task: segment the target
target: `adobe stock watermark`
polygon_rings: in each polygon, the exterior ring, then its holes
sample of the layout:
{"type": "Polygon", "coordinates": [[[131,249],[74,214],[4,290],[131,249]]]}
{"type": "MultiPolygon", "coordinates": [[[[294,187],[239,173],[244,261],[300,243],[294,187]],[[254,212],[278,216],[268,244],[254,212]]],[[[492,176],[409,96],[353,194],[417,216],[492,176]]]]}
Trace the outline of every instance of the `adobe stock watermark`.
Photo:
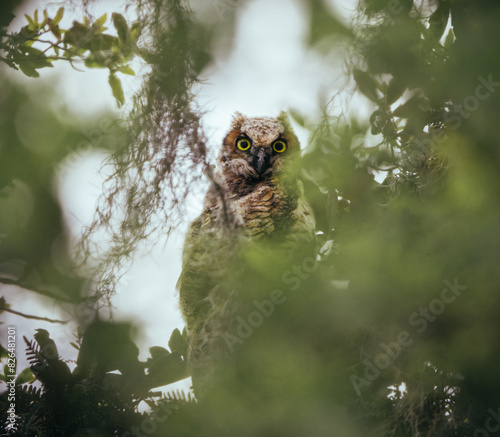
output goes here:
{"type": "MultiPolygon", "coordinates": [[[[387,343],[380,343],[379,345],[381,352],[372,359],[366,358],[359,364],[355,367],[362,365],[362,376],[353,373],[350,377],[350,381],[359,397],[361,395],[361,390],[364,386],[368,386],[380,376],[382,371],[388,369],[401,354],[403,350],[411,346],[415,340],[410,331],[406,330],[402,330],[397,335],[394,341],[387,343]]],[[[443,280],[446,287],[442,289],[439,298],[434,299],[425,307],[422,306],[408,317],[408,323],[418,334],[422,334],[428,327],[432,323],[436,320],[438,316],[444,312],[446,306],[454,302],[468,286],[458,284],[458,279],[454,278],[453,283],[447,280],[443,280]]]]}
{"type": "Polygon", "coordinates": [[[491,407],[487,411],[489,415],[486,419],[484,423],[484,428],[479,428],[474,431],[473,437],[488,437],[494,433],[496,434],[500,429],[500,406],[496,413],[491,407]]]}
{"type": "Polygon", "coordinates": [[[494,92],[496,88],[500,87],[500,83],[493,80],[492,74],[489,74],[487,78],[485,78],[481,75],[477,77],[478,84],[475,89],[474,93],[466,97],[461,104],[454,104],[450,112],[445,114],[445,121],[451,124],[450,128],[453,130],[457,130],[462,124],[464,119],[468,119],[472,113],[478,110],[482,101],[489,99],[494,92]]]}
{"type": "Polygon", "coordinates": [[[6,430],[11,431],[15,430],[17,426],[16,401],[16,382],[15,384],[17,363],[16,352],[17,345],[16,328],[15,326],[8,326],[7,331],[7,345],[6,349],[7,355],[7,363],[4,368],[7,387],[7,393],[6,430]]]}
{"type": "Polygon", "coordinates": [[[482,102],[490,98],[499,86],[500,88],[500,82],[495,81],[490,73],[486,79],[481,75],[477,77],[478,84],[473,93],[464,98],[463,102],[452,104],[449,111],[444,113],[444,121],[448,125],[447,129],[440,129],[430,137],[422,140],[415,138],[412,143],[420,150],[424,151],[437,145],[443,143],[448,140],[448,132],[458,130],[462,125],[464,121],[470,117],[473,113],[479,109],[482,102]]]}
{"type": "MultiPolygon", "coordinates": [[[[261,301],[254,300],[253,303],[255,310],[249,313],[246,318],[239,316],[235,319],[238,324],[233,334],[226,331],[223,335],[224,340],[230,352],[233,353],[236,344],[243,344],[245,340],[249,338],[264,322],[264,320],[272,316],[276,307],[282,305],[286,300],[286,296],[284,291],[280,289],[273,289],[269,295],[269,299],[265,299],[261,301]]],[[[302,281],[308,278],[317,268],[318,261],[312,257],[306,257],[300,265],[294,265],[291,269],[287,270],[283,273],[281,278],[283,283],[290,285],[289,290],[293,291],[298,289],[302,281]]]]}

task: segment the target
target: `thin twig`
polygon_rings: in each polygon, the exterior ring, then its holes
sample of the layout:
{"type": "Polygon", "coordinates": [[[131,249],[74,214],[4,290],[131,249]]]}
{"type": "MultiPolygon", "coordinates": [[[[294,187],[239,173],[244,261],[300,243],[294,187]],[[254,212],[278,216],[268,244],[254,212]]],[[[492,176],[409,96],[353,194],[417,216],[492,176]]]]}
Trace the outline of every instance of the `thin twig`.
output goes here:
{"type": "Polygon", "coordinates": [[[33,287],[27,285],[15,280],[6,278],[0,277],[0,284],[10,285],[14,285],[24,289],[30,291],[40,294],[44,296],[52,298],[56,300],[65,302],[70,303],[75,303],[74,301],[65,297],[57,295],[48,291],[33,287]]]}
{"type": "Polygon", "coordinates": [[[71,320],[62,321],[64,320],[51,319],[49,318],[36,316],[23,313],[9,308],[3,305],[0,305],[0,311],[6,311],[19,316],[29,319],[44,321],[52,323],[66,324],[71,320]]]}

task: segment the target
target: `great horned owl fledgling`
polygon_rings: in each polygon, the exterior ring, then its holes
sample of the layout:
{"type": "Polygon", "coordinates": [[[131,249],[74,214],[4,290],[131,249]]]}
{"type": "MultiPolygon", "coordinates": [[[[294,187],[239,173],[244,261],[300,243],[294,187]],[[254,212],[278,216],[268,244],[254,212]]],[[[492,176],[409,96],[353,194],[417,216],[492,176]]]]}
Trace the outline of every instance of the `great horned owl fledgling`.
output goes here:
{"type": "Polygon", "coordinates": [[[242,250],[255,242],[264,247],[267,242],[271,250],[281,250],[284,254],[293,252],[305,245],[314,246],[315,224],[312,212],[304,196],[302,184],[297,178],[297,164],[301,154],[299,142],[286,115],[283,111],[277,118],[248,118],[239,113],[235,114],[229,131],[224,138],[219,158],[220,170],[214,175],[211,187],[205,197],[203,213],[189,226],[183,253],[183,269],[178,283],[181,309],[187,324],[189,346],[188,361],[191,371],[195,390],[203,384],[202,380],[211,372],[218,359],[228,354],[227,347],[222,340],[223,334],[232,328],[239,308],[239,294],[245,287],[237,276],[244,270],[241,266],[242,250]]]}

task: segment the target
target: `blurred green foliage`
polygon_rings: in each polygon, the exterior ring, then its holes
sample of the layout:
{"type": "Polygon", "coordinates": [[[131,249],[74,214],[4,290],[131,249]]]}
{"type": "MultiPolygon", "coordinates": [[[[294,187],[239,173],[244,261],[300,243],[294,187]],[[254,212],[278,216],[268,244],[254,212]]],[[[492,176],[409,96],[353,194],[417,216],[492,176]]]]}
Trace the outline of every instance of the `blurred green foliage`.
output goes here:
{"type": "Polygon", "coordinates": [[[63,225],[60,205],[54,187],[63,182],[64,178],[71,173],[79,158],[92,151],[106,150],[110,151],[118,147],[124,139],[123,129],[115,115],[105,113],[97,114],[89,120],[78,119],[67,112],[46,103],[54,97],[53,86],[33,83],[25,87],[5,79],[0,83],[3,110],[0,114],[1,131],[0,136],[0,184],[2,188],[0,195],[0,232],[2,236],[0,243],[0,276],[7,282],[18,282],[35,291],[62,301],[77,302],[80,297],[83,278],[78,277],[70,261],[67,237],[63,225]]]}
{"type": "MultiPolygon", "coordinates": [[[[307,254],[296,253],[288,270],[273,258],[250,262],[235,284],[242,295],[241,332],[230,361],[221,364],[217,388],[206,401],[197,402],[185,395],[159,400],[149,389],[183,376],[184,336],[174,331],[167,349],[152,348],[149,362],[140,363],[126,326],[95,322],[83,333],[77,369],[71,373],[59,357],[43,358],[43,345],[49,342],[48,333],[40,332],[28,344],[34,374],[44,389],[39,393],[26,379],[20,423],[30,427],[6,435],[63,435],[114,435],[246,435],[293,436],[316,435],[449,436],[495,435],[500,395],[498,336],[500,332],[498,278],[500,231],[498,121],[500,70],[500,5],[494,0],[415,1],[365,0],[360,3],[357,18],[350,30],[320,1],[303,3],[310,8],[311,49],[328,47],[320,42],[339,39],[351,48],[345,58],[354,84],[373,111],[367,120],[334,117],[326,111],[303,158],[305,191],[316,213],[321,250],[316,264],[308,264],[307,254]],[[270,301],[274,289],[283,291],[285,297],[268,316],[254,304],[270,301]],[[109,391],[105,381],[118,369],[120,390],[109,391]],[[146,399],[152,412],[137,414],[139,400],[146,399]],[[43,363],[53,371],[53,380],[35,369],[43,363]],[[157,413],[164,402],[171,408],[166,416],[157,413]]],[[[137,101],[142,103],[133,114],[129,148],[108,146],[123,167],[155,161],[153,189],[140,191],[121,171],[116,193],[127,193],[129,212],[122,229],[138,240],[150,234],[138,231],[150,222],[138,218],[165,207],[173,197],[155,201],[165,180],[175,193],[175,176],[187,161],[191,172],[207,167],[205,144],[198,128],[200,113],[192,105],[190,89],[210,57],[210,41],[216,41],[216,24],[194,21],[178,1],[137,3],[158,12],[163,6],[168,13],[141,17],[144,32],[154,31],[145,59],[153,70],[137,101]],[[174,145],[165,153],[154,147],[165,128],[174,145]],[[137,138],[145,141],[134,155],[131,148],[137,138]],[[145,215],[133,215],[134,206],[143,205],[145,215]]],[[[37,147],[16,129],[16,118],[34,123],[37,104],[23,92],[12,86],[7,94],[9,111],[2,111],[1,162],[2,187],[8,187],[9,214],[2,208],[0,249],[3,259],[22,259],[29,268],[41,272],[45,283],[60,284],[56,299],[81,297],[82,279],[66,278],[52,264],[48,249],[62,230],[59,207],[50,194],[54,166],[69,152],[63,144],[78,144],[82,134],[47,114],[37,147]]],[[[35,289],[42,281],[38,275],[28,283],[35,289]]],[[[198,179],[180,179],[183,188],[198,179]]]]}

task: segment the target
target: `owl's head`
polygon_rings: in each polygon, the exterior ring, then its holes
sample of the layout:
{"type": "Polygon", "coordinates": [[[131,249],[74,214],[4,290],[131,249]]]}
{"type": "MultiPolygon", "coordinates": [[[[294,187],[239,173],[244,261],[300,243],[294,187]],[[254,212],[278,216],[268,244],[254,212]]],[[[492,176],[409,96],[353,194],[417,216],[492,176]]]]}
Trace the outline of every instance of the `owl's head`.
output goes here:
{"type": "Polygon", "coordinates": [[[234,114],[230,129],[223,141],[221,153],[219,158],[223,173],[243,177],[249,180],[258,181],[280,173],[296,157],[300,155],[300,146],[286,113],[282,112],[277,118],[261,117],[249,118],[239,113],[234,114]]]}

